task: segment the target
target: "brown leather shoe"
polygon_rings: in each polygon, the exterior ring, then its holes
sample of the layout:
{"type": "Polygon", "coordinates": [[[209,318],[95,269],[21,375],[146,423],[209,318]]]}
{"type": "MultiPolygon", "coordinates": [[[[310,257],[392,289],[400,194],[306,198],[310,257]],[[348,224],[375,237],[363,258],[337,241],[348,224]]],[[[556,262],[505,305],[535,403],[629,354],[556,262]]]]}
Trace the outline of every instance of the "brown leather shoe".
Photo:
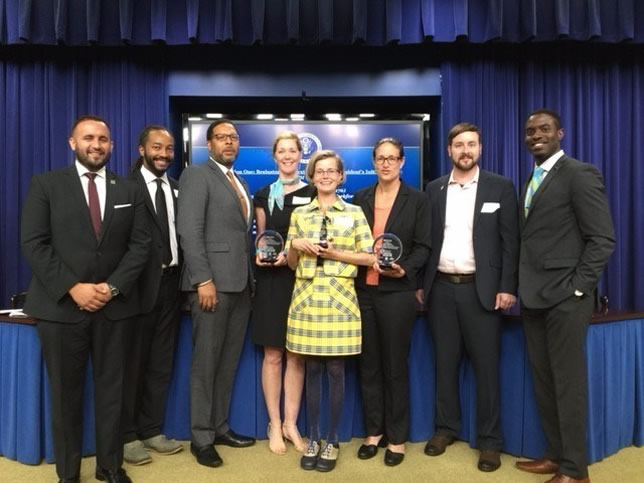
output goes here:
{"type": "Polygon", "coordinates": [[[478,464],[478,470],[485,472],[492,472],[496,470],[501,466],[500,455],[500,451],[482,449],[480,453],[478,464]]]}
{"type": "Polygon", "coordinates": [[[541,474],[548,474],[555,473],[559,470],[559,465],[554,461],[547,459],[538,459],[540,460],[526,461],[517,461],[515,464],[516,468],[530,473],[541,474]]]}
{"type": "Polygon", "coordinates": [[[435,433],[426,445],[424,450],[425,454],[432,456],[438,456],[444,453],[447,446],[452,444],[455,438],[451,436],[437,433],[435,433]]]}
{"type": "Polygon", "coordinates": [[[545,483],[590,483],[590,479],[587,477],[582,479],[578,479],[558,473],[553,476],[554,477],[545,483]]]}

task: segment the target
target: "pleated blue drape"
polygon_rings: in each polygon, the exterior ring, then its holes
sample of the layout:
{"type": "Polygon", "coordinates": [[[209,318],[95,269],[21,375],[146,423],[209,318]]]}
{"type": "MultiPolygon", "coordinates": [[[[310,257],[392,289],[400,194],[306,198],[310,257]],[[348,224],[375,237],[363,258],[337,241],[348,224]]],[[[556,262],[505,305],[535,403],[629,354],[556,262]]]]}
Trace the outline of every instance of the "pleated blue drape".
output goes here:
{"type": "Polygon", "coordinates": [[[528,40],[555,40],[566,38],[583,41],[622,42],[644,43],[644,7],[639,0],[489,0],[308,0],[183,0],[0,0],[0,42],[11,44],[119,45],[126,44],[148,45],[161,42],[171,45],[230,42],[241,45],[294,43],[303,45],[330,42],[342,44],[363,43],[382,45],[394,42],[421,43],[428,39],[440,42],[450,42],[461,39],[476,43],[500,40],[507,42],[522,42],[528,40]]]}

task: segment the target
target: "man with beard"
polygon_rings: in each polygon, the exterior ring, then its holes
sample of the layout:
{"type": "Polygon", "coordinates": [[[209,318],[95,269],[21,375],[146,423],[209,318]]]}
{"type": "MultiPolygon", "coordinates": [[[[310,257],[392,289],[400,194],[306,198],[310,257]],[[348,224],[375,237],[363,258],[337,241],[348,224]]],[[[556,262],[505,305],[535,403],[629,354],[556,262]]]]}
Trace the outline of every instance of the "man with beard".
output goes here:
{"type": "Polygon", "coordinates": [[[194,347],[191,371],[191,450],[199,464],[216,468],[223,463],[213,445],[222,444],[234,447],[244,447],[254,444],[254,439],[236,434],[228,425],[228,415],[234,379],[250,315],[250,300],[254,282],[251,267],[250,231],[252,223],[251,197],[246,184],[232,169],[239,151],[239,136],[234,125],[229,120],[217,120],[207,128],[207,145],[210,156],[206,163],[185,168],[180,180],[178,231],[185,260],[181,277],[181,289],[187,291],[192,314],[194,347]]]}
{"type": "Polygon", "coordinates": [[[587,396],[586,336],[593,309],[594,293],[604,267],[615,247],[615,235],[602,177],[596,167],[567,156],[560,147],[564,133],[559,115],[549,109],[539,109],[529,115],[525,125],[524,143],[535,159],[534,171],[524,186],[521,199],[521,260],[519,274],[521,293],[521,312],[535,388],[535,394],[547,443],[544,458],[534,461],[520,461],[515,464],[520,470],[540,474],[556,473],[548,482],[589,482],[586,444],[587,396]]]}
{"type": "Polygon", "coordinates": [[[448,153],[454,165],[451,173],[429,183],[426,189],[432,208],[432,253],[426,267],[423,298],[428,303],[429,327],[433,339],[436,357],[436,431],[425,447],[425,453],[431,456],[440,456],[457,436],[461,426],[459,398],[459,367],[465,349],[474,368],[477,392],[477,445],[480,451],[478,469],[489,473],[500,467],[500,452],[503,442],[500,420],[500,401],[498,377],[501,313],[515,304],[517,291],[518,233],[517,197],[510,179],[479,169],[478,162],[482,149],[479,128],[474,124],[462,123],[454,126],[448,134],[448,153]]]}
{"type": "Polygon", "coordinates": [[[97,116],[81,116],[73,125],[69,144],[76,158],[73,166],[34,176],[22,212],[21,241],[24,254],[31,265],[33,274],[25,306],[25,311],[36,319],[51,390],[51,416],[57,474],[62,482],[78,482],[81,462],[83,389],[88,359],[92,358],[96,436],[96,479],[119,483],[131,481],[122,468],[121,414],[126,338],[131,320],[140,310],[137,280],[146,263],[151,240],[142,196],[134,183],[105,170],[113,148],[108,124],[97,116]]]}
{"type": "Polygon", "coordinates": [[[151,125],[144,128],[140,134],[138,148],[140,156],[136,162],[130,177],[140,188],[145,200],[146,212],[152,235],[152,242],[149,259],[140,281],[142,314],[133,326],[129,339],[124,411],[124,460],[130,464],[141,465],[152,461],[147,450],[166,455],[177,453],[183,449],[180,443],[168,439],[160,432],[164,418],[167,393],[171,377],[180,313],[179,278],[180,255],[177,242],[175,218],[178,188],[178,183],[165,173],[174,160],[174,138],[164,126],[151,125]]]}

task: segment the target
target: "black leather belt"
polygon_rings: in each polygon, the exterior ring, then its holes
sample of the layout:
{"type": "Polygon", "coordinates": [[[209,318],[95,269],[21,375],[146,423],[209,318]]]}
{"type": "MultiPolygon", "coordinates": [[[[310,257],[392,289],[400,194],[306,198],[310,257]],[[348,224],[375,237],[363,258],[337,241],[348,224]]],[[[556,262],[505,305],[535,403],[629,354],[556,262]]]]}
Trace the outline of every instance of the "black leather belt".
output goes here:
{"type": "Polygon", "coordinates": [[[439,278],[447,281],[454,284],[459,284],[470,283],[474,281],[475,273],[469,274],[455,274],[440,272],[440,271],[436,273],[439,278]]]}
{"type": "Polygon", "coordinates": [[[176,266],[173,266],[162,268],[162,272],[163,276],[167,276],[172,275],[179,272],[179,267],[175,265],[176,266]]]}

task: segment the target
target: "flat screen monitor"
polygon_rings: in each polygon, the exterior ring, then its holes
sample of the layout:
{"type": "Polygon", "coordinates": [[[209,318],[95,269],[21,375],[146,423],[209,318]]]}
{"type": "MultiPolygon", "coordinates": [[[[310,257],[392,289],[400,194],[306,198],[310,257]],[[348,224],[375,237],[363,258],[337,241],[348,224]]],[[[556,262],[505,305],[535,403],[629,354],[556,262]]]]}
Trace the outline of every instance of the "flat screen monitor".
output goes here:
{"type": "MultiPolygon", "coordinates": [[[[275,181],[278,174],[277,168],[272,156],[272,143],[277,134],[286,130],[295,132],[301,140],[303,152],[300,174],[304,180],[307,162],[317,150],[330,149],[337,152],[345,163],[346,181],[339,189],[340,196],[350,203],[354,193],[363,187],[374,184],[377,180],[372,161],[372,150],[375,143],[383,137],[395,137],[403,143],[405,156],[405,163],[402,169],[402,179],[411,186],[422,189],[423,120],[400,121],[363,121],[351,122],[313,121],[291,122],[259,121],[246,121],[234,121],[240,136],[240,153],[233,167],[248,183],[252,194],[260,188],[275,181]]],[[[197,164],[207,162],[209,156],[206,144],[206,130],[212,119],[188,120],[183,141],[188,133],[188,163],[197,164]]]]}

